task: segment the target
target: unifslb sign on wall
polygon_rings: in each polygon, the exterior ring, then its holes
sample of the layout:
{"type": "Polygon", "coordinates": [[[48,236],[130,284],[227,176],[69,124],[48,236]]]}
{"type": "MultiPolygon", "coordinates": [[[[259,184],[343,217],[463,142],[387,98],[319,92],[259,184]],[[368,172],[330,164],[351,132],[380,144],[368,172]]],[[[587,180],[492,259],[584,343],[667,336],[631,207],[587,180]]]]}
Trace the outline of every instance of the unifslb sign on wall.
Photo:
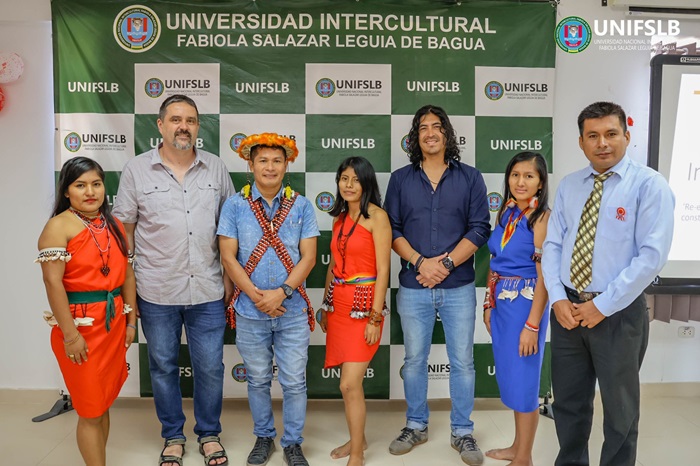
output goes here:
{"type": "MultiPolygon", "coordinates": [[[[161,101],[175,93],[190,95],[198,104],[202,123],[196,147],[219,155],[225,162],[238,189],[246,178],[246,165],[235,152],[240,141],[250,133],[275,132],[295,138],[301,154],[290,168],[291,185],[314,203],[322,235],[319,243],[317,265],[306,283],[314,305],[321,304],[332,222],[326,212],[335,194],[334,173],[341,160],[350,155],[363,155],[373,163],[384,193],[391,171],[407,164],[406,139],[414,111],[428,103],[446,108],[455,128],[463,161],[482,170],[492,199],[497,199],[507,161],[520,150],[536,150],[552,161],[551,119],[553,106],[555,10],[549,4],[514,1],[474,1],[448,4],[442,1],[272,0],[182,3],[161,1],[53,0],[52,8],[55,49],[56,170],[69,158],[80,155],[96,159],[107,172],[109,202],[117,194],[119,172],[129,159],[160,144],[156,121],[161,101]]],[[[395,306],[398,260],[394,255],[389,301],[393,311],[386,322],[380,350],[364,378],[368,398],[402,398],[403,339],[395,306]]],[[[308,371],[310,397],[338,397],[338,370],[323,369],[325,335],[318,330],[312,334],[308,371]]],[[[487,333],[477,318],[476,342],[477,396],[495,396],[494,370],[487,333]]],[[[430,397],[448,397],[449,367],[441,327],[437,324],[430,361],[430,397]]],[[[246,396],[246,372],[235,346],[235,331],[226,332],[225,360],[226,368],[225,395],[233,397],[246,396]]],[[[130,376],[121,394],[150,396],[145,342],[142,335],[129,354],[130,376]]],[[[477,286],[482,297],[489,256],[483,249],[477,255],[477,286]]],[[[191,394],[191,370],[185,350],[180,353],[183,393],[191,394]]],[[[273,383],[273,392],[282,395],[278,383],[273,383]]],[[[549,385],[547,370],[542,385],[549,385]]]]}

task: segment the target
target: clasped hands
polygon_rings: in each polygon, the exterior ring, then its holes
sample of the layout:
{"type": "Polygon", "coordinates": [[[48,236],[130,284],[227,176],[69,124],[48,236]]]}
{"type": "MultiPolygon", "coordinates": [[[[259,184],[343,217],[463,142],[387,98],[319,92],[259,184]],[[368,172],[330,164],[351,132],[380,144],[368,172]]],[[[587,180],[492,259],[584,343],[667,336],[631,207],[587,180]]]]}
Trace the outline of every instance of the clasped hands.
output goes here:
{"type": "Polygon", "coordinates": [[[556,318],[560,325],[569,331],[580,325],[583,327],[592,328],[599,324],[605,317],[598,309],[595,305],[592,300],[582,303],[574,303],[565,298],[554,303],[552,307],[556,318]]]}
{"type": "Polygon", "coordinates": [[[432,288],[442,282],[450,273],[441,261],[448,256],[448,253],[444,253],[438,256],[430,258],[425,258],[420,265],[416,279],[423,287],[432,288]]]}
{"type": "Polygon", "coordinates": [[[255,287],[255,292],[250,297],[257,309],[262,312],[272,317],[280,317],[286,312],[286,308],[282,304],[284,301],[286,296],[283,290],[280,288],[269,290],[261,290],[255,287]]]}

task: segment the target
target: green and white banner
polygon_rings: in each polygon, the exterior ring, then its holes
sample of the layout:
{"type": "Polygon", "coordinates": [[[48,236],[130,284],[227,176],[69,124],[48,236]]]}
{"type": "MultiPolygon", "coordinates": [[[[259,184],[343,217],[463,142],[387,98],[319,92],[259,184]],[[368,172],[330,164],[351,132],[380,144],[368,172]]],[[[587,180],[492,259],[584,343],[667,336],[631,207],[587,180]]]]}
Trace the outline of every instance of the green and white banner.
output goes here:
{"type": "MultiPolygon", "coordinates": [[[[275,132],[295,138],[301,154],[291,168],[291,185],[315,203],[321,233],[317,265],[306,283],[315,306],[320,304],[329,251],[331,219],[327,214],[335,193],[334,173],[341,160],[350,155],[366,156],[374,166],[384,191],[391,172],[409,163],[404,149],[413,113],[427,103],[445,107],[456,130],[463,161],[480,169],[486,180],[493,212],[498,208],[505,164],[517,151],[534,150],[543,154],[551,165],[555,45],[553,38],[556,10],[547,2],[504,1],[348,0],[167,1],[53,0],[56,137],[56,171],[66,159],[79,155],[96,159],[107,172],[109,201],[113,203],[121,169],[129,159],[158,145],[160,137],[156,124],[158,107],[167,96],[177,93],[189,95],[197,102],[202,120],[196,147],[218,154],[225,162],[238,189],[246,179],[246,166],[235,152],[241,139],[252,133],[275,132]]],[[[403,362],[403,340],[395,304],[399,261],[394,254],[388,317],[380,349],[367,372],[365,388],[369,398],[404,398],[400,372],[403,362]]],[[[309,352],[308,383],[310,398],[339,398],[339,370],[323,370],[325,335],[318,330],[312,335],[309,352]]],[[[477,319],[475,357],[478,396],[498,396],[489,335],[477,319]]],[[[142,337],[127,355],[131,375],[121,395],[151,396],[146,345],[142,337]]],[[[441,325],[437,325],[430,360],[430,398],[448,397],[449,368],[441,325]]],[[[226,333],[226,397],[245,397],[245,370],[235,346],[235,332],[226,333]]],[[[192,374],[184,340],[180,356],[183,394],[192,395],[192,374]]],[[[482,248],[476,256],[478,299],[483,296],[489,253],[482,248]]],[[[550,389],[548,364],[543,372],[542,395],[550,389]]],[[[280,397],[280,386],[275,382],[273,392],[280,397]]]]}

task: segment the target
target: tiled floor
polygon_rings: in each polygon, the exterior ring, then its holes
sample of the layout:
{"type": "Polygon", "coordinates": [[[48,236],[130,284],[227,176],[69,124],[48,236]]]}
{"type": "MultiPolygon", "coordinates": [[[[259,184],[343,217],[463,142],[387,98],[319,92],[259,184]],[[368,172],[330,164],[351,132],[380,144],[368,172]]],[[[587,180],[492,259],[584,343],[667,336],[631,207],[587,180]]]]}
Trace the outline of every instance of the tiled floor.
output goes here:
{"type": "MultiPolygon", "coordinates": [[[[16,466],[70,466],[83,464],[75,442],[76,415],[74,411],[40,423],[31,423],[31,418],[48,410],[57,398],[56,392],[0,390],[0,464],[16,466]]],[[[638,458],[637,466],[700,466],[700,384],[660,384],[644,387],[638,458]]],[[[449,401],[431,402],[430,441],[406,455],[398,457],[388,454],[387,446],[404,424],[404,403],[397,401],[369,401],[366,434],[370,444],[366,456],[367,465],[408,466],[463,465],[458,455],[449,445],[449,401]]],[[[148,399],[119,399],[111,409],[111,432],[108,448],[108,464],[112,466],[155,466],[162,443],[152,401],[148,399]]],[[[311,466],[333,465],[345,466],[345,460],[331,460],[328,455],[331,449],[347,439],[342,401],[310,401],[308,408],[304,449],[311,466]]],[[[226,400],[224,404],[222,440],[229,453],[231,466],[243,466],[254,440],[250,415],[246,400],[226,400]]],[[[509,445],[514,430],[512,413],[504,408],[498,400],[477,400],[473,418],[476,428],[475,435],[482,450],[509,445]]],[[[534,465],[552,465],[557,452],[557,445],[553,421],[541,416],[534,452],[534,465]]],[[[185,406],[187,417],[186,433],[189,437],[184,466],[203,466],[192,431],[192,403],[187,399],[185,406]]],[[[591,464],[597,464],[602,440],[602,414],[598,403],[591,440],[591,464]]],[[[283,466],[281,449],[273,454],[269,466],[283,466]]],[[[281,431],[280,404],[275,402],[276,424],[281,431]]],[[[485,465],[503,465],[507,463],[486,458],[485,465]]]]}

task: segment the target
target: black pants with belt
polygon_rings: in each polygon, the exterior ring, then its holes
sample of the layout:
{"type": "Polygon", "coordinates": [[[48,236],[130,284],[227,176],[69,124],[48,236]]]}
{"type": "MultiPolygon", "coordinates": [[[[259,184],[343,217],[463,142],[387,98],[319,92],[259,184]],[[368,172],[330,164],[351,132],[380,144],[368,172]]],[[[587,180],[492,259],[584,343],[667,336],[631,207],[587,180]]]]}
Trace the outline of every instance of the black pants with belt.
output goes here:
{"type": "MultiPolygon", "coordinates": [[[[591,432],[596,380],[599,384],[604,414],[604,438],[600,466],[635,466],[636,457],[640,403],[639,372],[647,346],[649,333],[648,314],[644,294],[640,296],[626,308],[604,319],[593,329],[578,327],[568,331],[557,322],[555,312],[551,313],[552,380],[554,397],[553,410],[557,435],[561,447],[554,466],[577,466],[589,464],[588,440],[591,432]]],[[[570,294],[568,299],[577,303],[576,297],[570,294]]]]}

